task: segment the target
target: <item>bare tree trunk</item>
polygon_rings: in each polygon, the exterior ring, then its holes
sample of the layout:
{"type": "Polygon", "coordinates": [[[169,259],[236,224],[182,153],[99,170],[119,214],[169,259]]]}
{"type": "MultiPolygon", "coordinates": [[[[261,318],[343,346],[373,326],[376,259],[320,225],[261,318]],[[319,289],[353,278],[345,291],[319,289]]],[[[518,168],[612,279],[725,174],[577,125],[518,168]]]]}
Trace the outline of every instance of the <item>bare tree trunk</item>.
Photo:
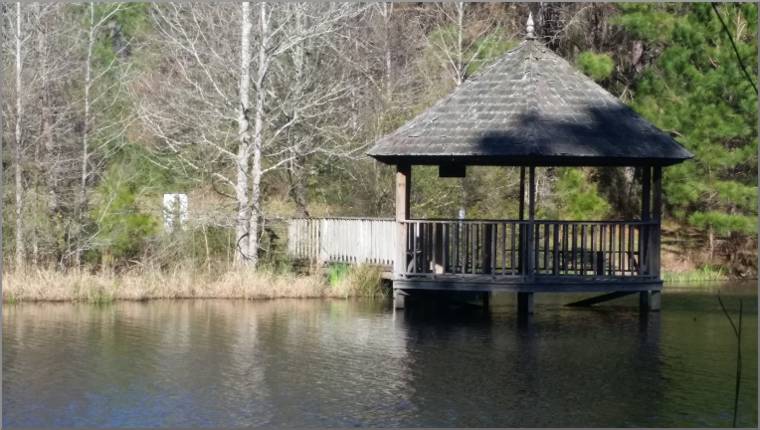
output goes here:
{"type": "Polygon", "coordinates": [[[23,267],[25,251],[23,237],[23,222],[22,218],[23,200],[22,168],[21,164],[22,160],[22,109],[22,83],[21,79],[22,63],[21,14],[21,3],[17,1],[16,6],[15,61],[16,105],[14,159],[15,201],[15,265],[16,269],[23,267]]]}
{"type": "Polygon", "coordinates": [[[96,28],[94,3],[90,2],[89,7],[90,18],[87,42],[87,48],[85,64],[84,89],[84,111],[82,133],[82,143],[81,166],[80,187],[78,195],[77,214],[77,240],[76,249],[74,254],[75,262],[77,266],[81,264],[81,258],[84,221],[87,208],[87,202],[86,189],[89,173],[88,168],[89,156],[89,141],[91,100],[90,95],[92,84],[92,56],[95,40],[95,36],[96,28]]]}
{"type": "MultiPolygon", "coordinates": [[[[305,183],[306,158],[302,154],[304,141],[311,138],[308,134],[296,135],[296,133],[288,133],[289,146],[291,150],[291,158],[287,171],[292,199],[296,207],[296,216],[303,217],[309,217],[307,206],[307,191],[305,183]]],[[[293,88],[293,100],[302,100],[304,92],[305,45],[306,41],[302,41],[293,47],[292,59],[294,71],[293,88]]],[[[294,18],[296,30],[296,34],[302,34],[304,26],[304,15],[302,7],[298,6],[294,8],[294,18]]],[[[294,112],[291,113],[291,117],[296,117],[298,108],[294,105],[294,112]]]]}
{"type": "Polygon", "coordinates": [[[464,10],[465,6],[464,2],[456,2],[457,16],[457,47],[456,82],[457,86],[461,85],[464,79],[464,68],[463,35],[464,29],[463,25],[464,15],[464,10]]]}
{"type": "Polygon", "coordinates": [[[252,212],[249,221],[248,237],[249,263],[252,267],[256,267],[258,263],[259,235],[260,219],[262,215],[261,198],[261,190],[260,185],[263,172],[261,167],[264,120],[264,101],[266,94],[264,86],[269,62],[267,51],[269,40],[269,23],[267,15],[267,4],[263,1],[260,5],[260,26],[259,30],[261,39],[258,51],[258,63],[256,71],[256,89],[253,132],[252,159],[250,171],[251,181],[251,192],[250,196],[252,212]]]}
{"type": "Polygon", "coordinates": [[[382,15],[384,20],[384,28],[385,32],[384,45],[385,77],[386,103],[387,101],[389,103],[392,97],[392,80],[393,76],[392,71],[391,42],[391,31],[390,26],[391,16],[393,12],[393,3],[384,2],[383,5],[382,15]]]}
{"type": "Polygon", "coordinates": [[[243,2],[241,8],[241,36],[240,40],[241,50],[240,73],[238,88],[240,103],[238,110],[238,122],[239,144],[236,162],[236,172],[235,195],[237,203],[235,264],[240,265],[250,257],[251,253],[248,239],[246,235],[250,235],[249,224],[251,217],[251,207],[249,203],[248,178],[250,151],[250,139],[251,141],[249,116],[250,103],[249,99],[250,85],[250,66],[251,62],[250,39],[252,24],[250,20],[250,2],[243,2]]]}

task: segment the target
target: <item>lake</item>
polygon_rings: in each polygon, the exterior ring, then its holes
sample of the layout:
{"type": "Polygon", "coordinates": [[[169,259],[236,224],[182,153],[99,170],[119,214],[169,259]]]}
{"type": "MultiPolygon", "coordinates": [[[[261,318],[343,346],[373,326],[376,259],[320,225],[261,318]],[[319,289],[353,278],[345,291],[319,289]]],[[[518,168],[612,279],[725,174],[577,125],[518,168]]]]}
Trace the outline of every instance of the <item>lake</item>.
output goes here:
{"type": "MultiPolygon", "coordinates": [[[[635,296],[585,310],[562,306],[578,296],[539,294],[531,321],[518,320],[512,295],[493,297],[490,312],[466,308],[437,309],[415,308],[394,312],[389,302],[329,300],[200,300],[125,302],[102,306],[83,304],[20,304],[3,306],[3,375],[2,418],[4,426],[43,427],[156,427],[305,426],[309,427],[398,426],[413,427],[616,426],[731,426],[736,366],[736,339],[716,300],[716,287],[683,288],[665,288],[661,312],[640,317],[635,296]]],[[[734,312],[741,298],[744,305],[743,362],[738,425],[757,427],[757,297],[755,283],[722,286],[723,301],[734,312]]]]}

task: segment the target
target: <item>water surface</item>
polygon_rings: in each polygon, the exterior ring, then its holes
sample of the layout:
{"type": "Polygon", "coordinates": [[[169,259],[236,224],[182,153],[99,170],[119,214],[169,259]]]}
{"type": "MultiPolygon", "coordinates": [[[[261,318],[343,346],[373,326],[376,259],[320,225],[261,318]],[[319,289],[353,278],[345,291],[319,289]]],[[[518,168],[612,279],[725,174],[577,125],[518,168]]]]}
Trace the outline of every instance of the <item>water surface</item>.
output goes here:
{"type": "MultiPolygon", "coordinates": [[[[3,306],[3,422],[4,426],[55,427],[350,426],[499,426],[730,426],[733,408],[736,349],[735,337],[715,298],[715,288],[681,289],[665,289],[662,312],[640,317],[634,296],[592,309],[572,309],[561,306],[577,296],[538,295],[535,316],[528,322],[518,320],[512,296],[494,297],[490,312],[460,309],[446,311],[417,309],[394,313],[388,303],[333,300],[230,301],[218,300],[126,302],[105,306],[78,304],[24,304],[3,306]]],[[[729,285],[722,288],[725,304],[736,310],[740,298],[744,304],[743,370],[739,407],[739,426],[757,427],[757,296],[754,286],[729,285]]]]}

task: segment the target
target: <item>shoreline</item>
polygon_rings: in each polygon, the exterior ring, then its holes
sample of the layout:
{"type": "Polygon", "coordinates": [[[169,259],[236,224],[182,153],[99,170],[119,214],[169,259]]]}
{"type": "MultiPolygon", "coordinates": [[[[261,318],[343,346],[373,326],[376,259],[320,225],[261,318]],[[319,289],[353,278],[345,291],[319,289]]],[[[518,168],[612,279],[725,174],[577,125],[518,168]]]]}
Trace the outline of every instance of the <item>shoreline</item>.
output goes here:
{"type": "MultiPolygon", "coordinates": [[[[181,268],[166,271],[150,270],[129,271],[125,273],[77,271],[60,272],[49,269],[31,269],[21,272],[7,272],[3,274],[2,304],[35,303],[67,303],[108,304],[117,301],[142,302],[156,300],[263,300],[286,299],[345,299],[363,297],[383,297],[388,295],[378,269],[368,266],[354,266],[337,276],[326,269],[307,274],[261,270],[256,271],[244,268],[223,270],[215,272],[181,268]]],[[[742,283],[751,282],[751,279],[695,279],[687,277],[667,279],[664,274],[666,288],[697,290],[732,281],[742,283]]]]}
{"type": "Polygon", "coordinates": [[[320,270],[307,274],[300,274],[243,268],[223,270],[216,272],[178,267],[173,270],[158,270],[144,269],[129,271],[123,273],[78,271],[59,272],[51,269],[31,269],[21,272],[6,271],[3,275],[2,304],[13,304],[25,302],[73,302],[95,304],[103,304],[118,301],[141,301],[165,299],[237,299],[256,300],[279,299],[311,299],[363,297],[383,296],[382,281],[379,270],[365,266],[358,266],[337,275],[320,270]]]}

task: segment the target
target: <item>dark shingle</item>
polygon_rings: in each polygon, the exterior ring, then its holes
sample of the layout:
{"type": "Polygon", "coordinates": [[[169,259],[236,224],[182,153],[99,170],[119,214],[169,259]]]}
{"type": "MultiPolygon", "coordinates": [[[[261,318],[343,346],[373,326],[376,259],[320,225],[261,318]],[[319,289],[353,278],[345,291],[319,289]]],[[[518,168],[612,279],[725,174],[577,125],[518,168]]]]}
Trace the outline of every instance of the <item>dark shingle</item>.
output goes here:
{"type": "Polygon", "coordinates": [[[386,163],[425,164],[452,161],[474,164],[598,165],[665,165],[678,163],[693,156],[669,136],[642,118],[619,100],[540,43],[529,39],[456,89],[450,94],[394,132],[378,140],[367,154],[386,163]]]}

